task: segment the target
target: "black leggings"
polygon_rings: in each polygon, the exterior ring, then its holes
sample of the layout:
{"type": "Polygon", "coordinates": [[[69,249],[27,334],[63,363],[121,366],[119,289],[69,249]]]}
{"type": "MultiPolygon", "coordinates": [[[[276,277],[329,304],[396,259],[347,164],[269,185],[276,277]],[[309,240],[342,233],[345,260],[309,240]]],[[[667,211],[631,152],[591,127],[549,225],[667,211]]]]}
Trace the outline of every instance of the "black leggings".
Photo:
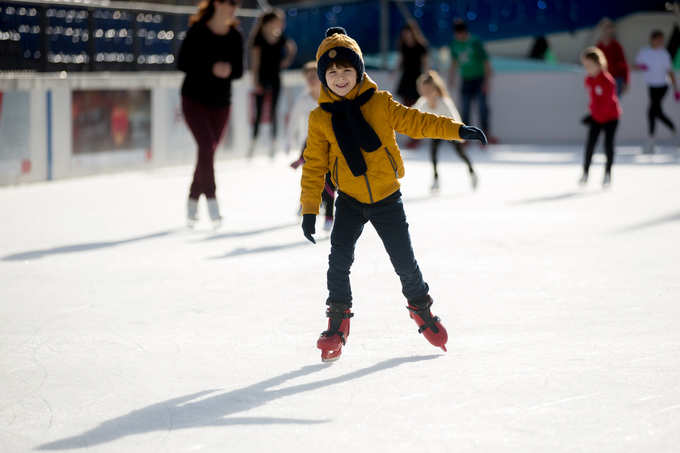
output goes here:
{"type": "MultiPolygon", "coordinates": [[[[438,157],[437,159],[439,145],[442,140],[440,139],[432,139],[430,151],[431,151],[431,160],[433,165],[434,173],[434,178],[437,179],[438,177],[438,173],[437,169],[438,157]]],[[[466,154],[461,143],[453,141],[451,143],[459,157],[464,161],[467,166],[470,173],[474,173],[474,169],[470,160],[466,154]]]]}
{"type": "Polygon", "coordinates": [[[675,127],[672,121],[666,116],[662,110],[662,101],[668,90],[668,85],[660,87],[649,86],[649,94],[650,102],[648,112],[649,135],[654,137],[656,118],[657,118],[667,126],[671,131],[675,132],[675,127]]]}
{"type": "Polygon", "coordinates": [[[594,151],[600,132],[604,129],[605,138],[606,168],[605,172],[610,173],[614,160],[614,137],[618,124],[618,120],[615,120],[604,123],[599,123],[594,120],[591,121],[586,144],[583,167],[584,174],[588,174],[594,151]]]}
{"type": "Polygon", "coordinates": [[[255,119],[253,131],[253,138],[257,138],[259,131],[259,127],[261,120],[263,107],[265,96],[268,91],[271,95],[270,114],[272,137],[275,138],[277,134],[277,122],[276,111],[280,90],[280,80],[276,80],[263,84],[264,92],[260,94],[255,94],[255,119]]]}

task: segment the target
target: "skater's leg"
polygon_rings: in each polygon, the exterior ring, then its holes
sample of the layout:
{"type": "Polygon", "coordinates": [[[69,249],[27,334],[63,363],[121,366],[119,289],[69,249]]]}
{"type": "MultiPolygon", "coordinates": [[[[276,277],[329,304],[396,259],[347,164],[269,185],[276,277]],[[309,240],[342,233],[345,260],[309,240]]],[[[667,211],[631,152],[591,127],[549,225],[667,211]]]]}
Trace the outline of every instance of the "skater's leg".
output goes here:
{"type": "Polygon", "coordinates": [[[439,139],[432,139],[430,146],[430,152],[434,175],[433,176],[435,181],[438,180],[438,167],[437,169],[438,161],[438,150],[441,140],[439,139]]]}
{"type": "Polygon", "coordinates": [[[211,126],[211,118],[214,113],[212,109],[208,108],[197,102],[183,96],[182,101],[183,113],[187,124],[193,135],[198,147],[197,161],[190,190],[189,198],[197,201],[201,194],[212,192],[214,197],[214,179],[213,158],[215,149],[219,139],[215,132],[211,126]]]}
{"type": "Polygon", "coordinates": [[[280,81],[274,81],[272,85],[271,91],[270,114],[271,128],[271,132],[272,140],[275,140],[277,136],[278,125],[277,116],[277,107],[280,95],[280,81]]]}
{"type": "Polygon", "coordinates": [[[605,173],[610,175],[612,166],[614,162],[615,151],[614,144],[615,133],[618,125],[618,120],[613,120],[603,125],[605,137],[604,142],[606,157],[606,166],[605,173]]]}
{"type": "Polygon", "coordinates": [[[217,148],[223,137],[229,118],[230,110],[228,107],[221,109],[215,109],[209,119],[209,125],[212,129],[213,134],[215,138],[215,145],[212,151],[210,161],[205,170],[206,175],[205,188],[205,196],[209,199],[214,199],[216,196],[216,187],[214,169],[214,158],[217,148]]]}
{"type": "Polygon", "coordinates": [[[355,245],[363,230],[364,225],[367,221],[362,214],[362,209],[358,203],[341,194],[337,199],[336,204],[335,223],[331,235],[331,250],[329,256],[329,266],[327,274],[327,284],[329,292],[329,300],[340,302],[351,302],[352,296],[349,276],[351,266],[354,260],[354,253],[355,245]]]}
{"type": "Polygon", "coordinates": [[[261,118],[262,116],[262,110],[265,96],[265,92],[255,95],[255,115],[253,127],[253,141],[258,137],[261,118]]]}
{"type": "Polygon", "coordinates": [[[663,111],[662,105],[663,99],[667,93],[668,89],[668,86],[666,86],[659,92],[659,98],[657,104],[656,115],[659,120],[663,123],[675,134],[675,126],[671,119],[666,115],[663,111]]]}
{"type": "Polygon", "coordinates": [[[471,103],[472,103],[473,93],[471,92],[467,81],[463,81],[461,93],[462,103],[462,110],[461,114],[463,123],[468,124],[470,123],[471,103]]]}
{"type": "Polygon", "coordinates": [[[660,118],[664,116],[661,105],[663,98],[668,90],[668,86],[658,87],[649,86],[649,93],[650,103],[648,111],[649,133],[650,137],[653,137],[655,133],[655,126],[656,118],[660,118]]]}
{"type": "Polygon", "coordinates": [[[483,79],[480,84],[477,97],[478,107],[479,107],[480,123],[482,129],[487,135],[491,135],[490,130],[490,126],[489,122],[490,112],[487,100],[487,96],[483,88],[483,79]]]}
{"type": "Polygon", "coordinates": [[[463,160],[466,165],[468,169],[469,173],[474,173],[474,169],[470,160],[461,143],[459,142],[452,142],[452,145],[455,151],[459,157],[463,160]]]}
{"type": "Polygon", "coordinates": [[[418,300],[428,295],[429,288],[423,278],[413,252],[405,214],[401,198],[401,194],[398,192],[382,202],[369,208],[369,219],[380,237],[389,256],[395,270],[401,281],[403,294],[409,300],[418,300]]]}
{"type": "Polygon", "coordinates": [[[594,120],[590,124],[586,143],[585,148],[583,166],[583,171],[584,177],[588,175],[594,151],[601,128],[601,124],[594,120]]]}

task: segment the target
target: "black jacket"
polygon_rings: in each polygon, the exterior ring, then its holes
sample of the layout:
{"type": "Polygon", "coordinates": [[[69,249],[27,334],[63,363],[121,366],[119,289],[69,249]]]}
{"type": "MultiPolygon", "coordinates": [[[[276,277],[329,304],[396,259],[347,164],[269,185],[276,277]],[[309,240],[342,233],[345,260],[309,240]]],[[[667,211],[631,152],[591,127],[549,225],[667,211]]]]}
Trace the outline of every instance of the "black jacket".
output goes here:
{"type": "Polygon", "coordinates": [[[243,73],[243,40],[241,32],[233,26],[226,35],[216,35],[202,22],[198,22],[190,27],[182,44],[177,59],[177,68],[186,74],[181,90],[182,96],[188,97],[209,106],[222,107],[230,105],[231,99],[231,81],[240,78],[243,73]],[[213,76],[212,69],[215,62],[227,62],[231,64],[232,70],[230,77],[224,79],[213,76]]]}

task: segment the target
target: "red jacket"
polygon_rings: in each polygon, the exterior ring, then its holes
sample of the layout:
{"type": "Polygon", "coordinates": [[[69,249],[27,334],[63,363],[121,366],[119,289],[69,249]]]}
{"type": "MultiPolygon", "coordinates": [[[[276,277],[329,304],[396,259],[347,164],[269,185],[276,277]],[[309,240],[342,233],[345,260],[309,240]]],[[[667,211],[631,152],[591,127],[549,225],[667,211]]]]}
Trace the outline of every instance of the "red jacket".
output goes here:
{"type": "Polygon", "coordinates": [[[593,119],[599,123],[603,123],[618,119],[622,111],[616,93],[616,84],[611,74],[605,71],[601,71],[596,77],[587,76],[585,80],[585,85],[589,93],[590,101],[589,108],[593,119]]]}
{"type": "Polygon", "coordinates": [[[615,79],[620,77],[624,78],[625,83],[629,85],[629,68],[622,47],[616,39],[612,39],[608,45],[605,45],[602,41],[598,42],[597,46],[605,55],[607,62],[609,72],[615,79]]]}

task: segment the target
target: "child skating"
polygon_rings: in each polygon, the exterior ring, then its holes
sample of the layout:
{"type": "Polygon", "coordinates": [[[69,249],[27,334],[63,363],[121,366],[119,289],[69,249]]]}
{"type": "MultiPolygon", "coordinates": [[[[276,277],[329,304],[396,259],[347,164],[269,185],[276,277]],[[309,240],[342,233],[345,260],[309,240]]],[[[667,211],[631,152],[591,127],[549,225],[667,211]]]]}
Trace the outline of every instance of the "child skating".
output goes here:
{"type": "MultiPolygon", "coordinates": [[[[308,119],[310,112],[317,107],[321,89],[321,84],[317,75],[316,62],[312,61],[304,65],[302,71],[306,87],[298,96],[295,101],[291,110],[289,122],[286,134],[286,152],[291,149],[300,149],[300,153],[299,158],[292,162],[290,166],[295,169],[304,164],[304,159],[303,155],[306,144],[306,136],[308,128],[308,119]]],[[[332,228],[333,222],[333,215],[335,195],[335,189],[329,173],[326,176],[326,182],[322,196],[322,201],[325,211],[325,217],[324,230],[328,231],[332,228]]]]}
{"type": "Polygon", "coordinates": [[[404,165],[395,138],[395,131],[416,138],[437,138],[449,140],[476,139],[486,143],[486,136],[477,128],[463,125],[450,119],[408,108],[393,100],[390,93],[377,90],[377,85],[365,74],[362,53],[357,43],[340,26],[328,30],[317,52],[317,73],[323,85],[318,107],[310,114],[307,146],[304,152],[305,163],[301,180],[302,226],[305,237],[314,243],[315,223],[326,175],[329,171],[338,190],[327,277],[329,295],[326,302],[328,325],[317,341],[323,361],[336,360],[349,335],[352,301],[349,273],[354,257],[354,248],[365,224],[370,221],[381,238],[402,285],[402,292],[408,303],[407,307],[419,330],[431,344],[446,350],[447,334],[439,319],[429,311],[433,302],[414,256],[402,201],[398,179],[404,176],[404,165]]]}
{"type": "Polygon", "coordinates": [[[664,46],[664,34],[659,30],[654,30],[650,36],[650,46],[642,49],[636,57],[635,64],[636,68],[644,71],[644,80],[648,87],[649,100],[648,117],[648,140],[644,152],[652,154],[655,150],[655,131],[657,118],[668,127],[677,139],[677,132],[674,123],[662,110],[662,102],[668,90],[668,78],[673,86],[675,101],[680,101],[680,95],[673,70],[671,56],[664,46]]]}
{"type": "Polygon", "coordinates": [[[616,91],[616,82],[607,69],[607,62],[603,52],[598,47],[591,47],[582,52],[581,61],[586,71],[585,86],[588,91],[590,102],[589,106],[590,116],[587,122],[589,129],[584,153],[583,172],[580,181],[581,185],[587,184],[591,161],[600,132],[604,131],[604,145],[606,157],[605,173],[601,184],[606,188],[611,182],[611,171],[614,160],[614,139],[621,111],[616,91]]]}
{"type": "MultiPolygon", "coordinates": [[[[450,118],[457,122],[461,123],[461,117],[453,101],[449,96],[444,82],[436,71],[429,70],[418,78],[417,85],[420,96],[413,107],[423,112],[431,113],[450,118]]],[[[460,141],[450,141],[451,144],[458,155],[466,164],[472,188],[476,189],[478,182],[478,178],[469,158],[464,150],[460,141]]],[[[439,191],[438,157],[438,150],[441,140],[439,139],[432,139],[430,145],[431,159],[434,173],[431,191],[439,191]]]]}

